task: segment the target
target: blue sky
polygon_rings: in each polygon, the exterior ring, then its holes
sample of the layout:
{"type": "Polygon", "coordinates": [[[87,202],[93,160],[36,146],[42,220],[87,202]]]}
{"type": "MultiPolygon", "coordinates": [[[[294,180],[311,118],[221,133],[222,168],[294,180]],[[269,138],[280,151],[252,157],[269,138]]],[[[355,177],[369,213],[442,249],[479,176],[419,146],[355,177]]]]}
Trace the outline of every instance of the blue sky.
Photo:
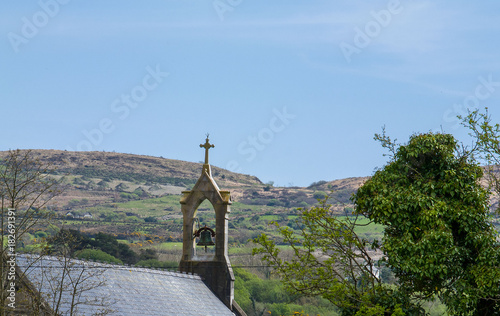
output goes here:
{"type": "Polygon", "coordinates": [[[404,143],[412,133],[443,130],[466,142],[466,131],[458,125],[455,116],[471,108],[488,106],[495,122],[500,122],[500,1],[408,1],[190,0],[106,1],[50,0],[32,1],[2,1],[0,5],[0,107],[2,115],[0,150],[23,148],[112,151],[156,156],[197,162],[203,160],[203,150],[199,147],[208,132],[215,147],[210,154],[210,164],[259,177],[263,182],[274,181],[276,185],[306,186],[315,181],[370,175],[387,161],[383,151],[372,137],[385,125],[389,135],[404,143]]]}

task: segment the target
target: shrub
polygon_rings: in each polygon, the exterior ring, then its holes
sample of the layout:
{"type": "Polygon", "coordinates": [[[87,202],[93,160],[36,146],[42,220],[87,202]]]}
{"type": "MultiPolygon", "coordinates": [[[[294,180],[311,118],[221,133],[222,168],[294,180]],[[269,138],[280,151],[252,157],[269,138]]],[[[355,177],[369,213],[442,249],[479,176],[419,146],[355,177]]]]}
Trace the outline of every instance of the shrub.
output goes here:
{"type": "Polygon", "coordinates": [[[311,188],[323,185],[327,183],[327,181],[321,180],[320,181],[314,182],[307,188],[311,188]]]}
{"type": "Polygon", "coordinates": [[[143,221],[148,222],[154,223],[158,222],[158,219],[157,218],[153,216],[150,216],[143,219],[145,220],[143,221]]]}
{"type": "Polygon", "coordinates": [[[281,206],[282,203],[279,200],[275,199],[271,199],[271,201],[270,199],[266,205],[269,206],[281,206]]]}
{"type": "Polygon", "coordinates": [[[75,255],[77,258],[87,260],[91,260],[95,261],[112,263],[119,264],[123,264],[123,262],[115,257],[101,250],[97,249],[83,249],[85,250],[78,251],[75,255]]]}
{"type": "Polygon", "coordinates": [[[126,184],[122,182],[118,184],[115,188],[115,190],[119,191],[123,191],[127,189],[128,189],[128,185],[126,185],[126,184]]]}
{"type": "Polygon", "coordinates": [[[48,236],[48,234],[46,232],[42,231],[38,231],[36,232],[35,232],[34,236],[36,236],[34,237],[38,239],[41,238],[47,238],[48,236]]]}
{"type": "Polygon", "coordinates": [[[139,257],[140,261],[149,260],[158,260],[158,256],[155,250],[153,249],[149,249],[143,250],[145,249],[140,249],[140,252],[139,257]]]}
{"type": "Polygon", "coordinates": [[[313,193],[313,197],[316,199],[320,199],[320,200],[325,198],[328,195],[323,191],[317,191],[313,193]]]}

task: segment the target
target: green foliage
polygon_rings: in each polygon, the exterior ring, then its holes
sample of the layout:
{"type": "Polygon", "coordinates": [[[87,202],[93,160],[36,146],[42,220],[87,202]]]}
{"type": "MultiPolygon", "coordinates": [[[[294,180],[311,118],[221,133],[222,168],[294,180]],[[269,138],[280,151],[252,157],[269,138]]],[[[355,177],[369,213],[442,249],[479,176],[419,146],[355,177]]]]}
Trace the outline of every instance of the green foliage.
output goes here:
{"type": "Polygon", "coordinates": [[[73,184],[78,185],[84,185],[86,184],[82,179],[81,177],[75,177],[73,180],[73,184]]]}
{"type": "Polygon", "coordinates": [[[327,193],[323,191],[315,191],[313,194],[313,198],[320,200],[322,200],[326,198],[327,197],[327,193]]]}
{"type": "Polygon", "coordinates": [[[268,201],[266,205],[269,206],[283,206],[283,205],[279,200],[275,199],[272,199],[268,201]]]}
{"type": "Polygon", "coordinates": [[[321,181],[314,182],[309,185],[308,188],[312,189],[316,187],[318,187],[327,183],[327,181],[323,180],[319,180],[321,181]]]}
{"type": "Polygon", "coordinates": [[[104,251],[97,249],[85,249],[79,251],[75,253],[75,257],[81,259],[85,260],[89,260],[101,262],[105,262],[117,264],[122,264],[124,263],[120,260],[109,254],[104,252],[104,251]]]}
{"type": "Polygon", "coordinates": [[[269,311],[271,316],[290,315],[293,313],[288,305],[289,304],[279,303],[273,303],[270,307],[270,311],[269,311]]]}
{"type": "Polygon", "coordinates": [[[255,223],[259,221],[260,219],[260,215],[256,214],[252,216],[250,220],[255,223]]]}
{"type": "Polygon", "coordinates": [[[69,209],[74,208],[78,206],[83,206],[88,204],[89,200],[85,198],[81,199],[83,200],[74,199],[70,200],[67,204],[66,207],[69,209]]]}
{"type": "Polygon", "coordinates": [[[261,279],[254,274],[242,268],[234,268],[235,280],[235,301],[246,311],[247,315],[291,315],[298,311],[307,311],[307,314],[314,315],[320,314],[326,316],[337,316],[336,312],[332,311],[333,307],[330,303],[319,298],[313,298],[307,301],[300,300],[299,296],[288,293],[285,288],[284,284],[278,280],[265,280],[261,279]]]}
{"type": "Polygon", "coordinates": [[[487,311],[499,310],[491,299],[498,297],[500,277],[498,248],[494,247],[496,234],[489,222],[488,207],[489,193],[480,186],[479,181],[482,175],[482,169],[465,153],[459,153],[456,140],[451,135],[430,133],[412,136],[407,145],[396,147],[386,135],[376,137],[394,153],[391,161],[360,188],[354,198],[357,212],[368,217],[377,223],[386,225],[383,242],[383,249],[389,265],[398,277],[402,291],[422,295],[428,299],[437,294],[447,306],[450,312],[460,315],[483,315],[487,311]]]}
{"type": "Polygon", "coordinates": [[[128,189],[129,188],[127,184],[126,186],[126,184],[122,182],[118,184],[115,188],[115,190],[120,191],[124,191],[128,189]]]}
{"type": "Polygon", "coordinates": [[[49,246],[47,250],[48,254],[64,255],[67,254],[71,256],[77,251],[84,249],[88,247],[91,241],[87,236],[83,235],[80,231],[72,229],[61,229],[54,236],[47,239],[47,242],[49,246]]]}
{"type": "Polygon", "coordinates": [[[144,218],[144,221],[148,223],[154,223],[158,222],[158,219],[157,218],[153,216],[149,216],[149,217],[144,218]]]}
{"type": "Polygon", "coordinates": [[[101,189],[108,188],[109,186],[108,182],[104,180],[101,180],[101,181],[97,183],[98,187],[101,189]]]}
{"type": "Polygon", "coordinates": [[[139,187],[135,189],[133,193],[141,198],[146,198],[150,195],[141,187],[139,187]]]}
{"type": "Polygon", "coordinates": [[[253,253],[263,255],[262,260],[274,269],[281,278],[287,290],[295,294],[310,296],[322,296],[338,307],[342,315],[355,315],[362,310],[365,314],[375,309],[391,314],[399,310],[399,305],[404,306],[405,312],[411,315],[418,315],[421,311],[419,306],[410,301],[409,297],[400,292],[395,288],[384,284],[376,277],[377,263],[371,257],[368,250],[378,248],[378,240],[370,241],[360,237],[355,232],[358,225],[358,216],[346,216],[340,217],[333,214],[330,205],[324,205],[303,210],[297,222],[305,228],[297,234],[288,227],[275,224],[282,239],[293,251],[293,258],[286,260],[281,256],[281,250],[276,246],[277,241],[272,240],[264,233],[253,241],[261,246],[254,249],[253,253]]]}
{"type": "Polygon", "coordinates": [[[155,250],[151,249],[140,249],[139,260],[158,260],[158,256],[155,250]]]}
{"type": "Polygon", "coordinates": [[[126,219],[127,222],[142,222],[144,221],[136,216],[127,216],[126,219]]]}
{"type": "Polygon", "coordinates": [[[92,239],[76,230],[68,229],[70,230],[62,229],[53,237],[48,239],[49,246],[48,251],[49,254],[62,254],[72,256],[74,256],[75,252],[88,249],[99,250],[127,264],[134,264],[141,260],[158,260],[157,252],[152,249],[141,250],[139,255],[137,254],[126,244],[118,242],[115,236],[100,232],[92,239]]]}
{"type": "Polygon", "coordinates": [[[37,238],[41,239],[44,238],[46,238],[44,239],[48,238],[48,234],[46,232],[42,231],[38,231],[37,232],[36,231],[34,235],[36,239],[37,238]]]}
{"type": "Polygon", "coordinates": [[[234,285],[234,296],[236,301],[244,311],[250,311],[252,307],[252,304],[251,295],[247,288],[244,286],[244,282],[240,279],[236,279],[234,285]]]}
{"type": "Polygon", "coordinates": [[[105,252],[121,260],[127,264],[133,264],[137,262],[139,258],[135,252],[131,250],[129,246],[123,243],[119,243],[115,237],[111,235],[99,232],[91,243],[92,246],[105,252]]]}
{"type": "Polygon", "coordinates": [[[121,192],[120,195],[121,198],[129,200],[137,200],[141,198],[137,195],[138,194],[133,193],[121,192]]]}
{"type": "Polygon", "coordinates": [[[309,206],[309,204],[307,202],[303,201],[301,202],[300,202],[298,206],[301,208],[308,208],[309,206]]]}

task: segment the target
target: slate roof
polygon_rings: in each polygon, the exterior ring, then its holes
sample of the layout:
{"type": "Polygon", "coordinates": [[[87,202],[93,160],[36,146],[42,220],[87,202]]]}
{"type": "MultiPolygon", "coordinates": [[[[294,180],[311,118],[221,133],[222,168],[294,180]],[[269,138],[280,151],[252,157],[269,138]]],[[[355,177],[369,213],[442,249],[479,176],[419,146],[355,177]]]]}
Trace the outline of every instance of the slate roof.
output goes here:
{"type": "MultiPolygon", "coordinates": [[[[103,311],[102,299],[108,309],[113,311],[107,315],[129,315],[138,316],[173,315],[234,316],[230,309],[226,307],[204,283],[199,276],[166,271],[72,260],[70,272],[65,279],[65,286],[71,285],[71,279],[75,279],[80,275],[88,279],[81,284],[81,288],[88,287],[90,288],[80,294],[77,315],[92,315],[103,311]],[[96,284],[104,280],[104,284],[93,288],[89,285],[96,284]]],[[[26,278],[45,296],[45,300],[52,306],[54,289],[57,281],[61,279],[63,269],[62,258],[48,257],[35,261],[36,257],[24,255],[18,255],[17,264],[22,271],[26,270],[26,278]]],[[[64,315],[69,311],[71,299],[70,286],[62,294],[61,310],[64,315]]]]}

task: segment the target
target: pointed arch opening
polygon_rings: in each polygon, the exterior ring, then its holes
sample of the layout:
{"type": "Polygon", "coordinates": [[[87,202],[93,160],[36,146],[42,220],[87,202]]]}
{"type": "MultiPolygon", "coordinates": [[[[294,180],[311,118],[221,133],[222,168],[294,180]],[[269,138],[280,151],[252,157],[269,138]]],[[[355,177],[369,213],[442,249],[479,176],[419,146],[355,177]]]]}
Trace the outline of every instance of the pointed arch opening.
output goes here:
{"type": "MultiPolygon", "coordinates": [[[[216,227],[216,216],[215,209],[213,205],[208,199],[204,199],[197,207],[195,213],[195,231],[201,230],[205,226],[215,231],[216,227]]],[[[215,254],[216,250],[215,236],[210,237],[214,243],[214,245],[205,247],[198,244],[204,239],[200,236],[195,238],[195,255],[199,256],[203,255],[204,256],[210,255],[212,256],[215,254]]]]}

